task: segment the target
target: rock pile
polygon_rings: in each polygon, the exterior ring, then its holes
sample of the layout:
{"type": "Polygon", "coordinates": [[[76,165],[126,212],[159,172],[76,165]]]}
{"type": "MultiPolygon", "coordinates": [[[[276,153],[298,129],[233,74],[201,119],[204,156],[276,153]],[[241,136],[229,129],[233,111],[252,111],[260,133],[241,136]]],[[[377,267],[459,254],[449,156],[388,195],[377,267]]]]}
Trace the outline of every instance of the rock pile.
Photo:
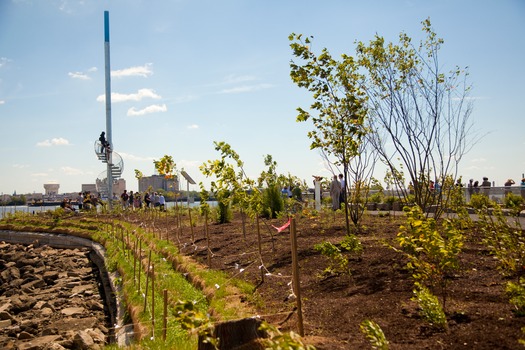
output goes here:
{"type": "Polygon", "coordinates": [[[110,335],[108,322],[97,278],[98,272],[88,257],[89,249],[55,249],[48,246],[39,246],[38,242],[28,246],[0,242],[0,349],[36,350],[45,349],[102,349],[107,342],[110,335]]]}

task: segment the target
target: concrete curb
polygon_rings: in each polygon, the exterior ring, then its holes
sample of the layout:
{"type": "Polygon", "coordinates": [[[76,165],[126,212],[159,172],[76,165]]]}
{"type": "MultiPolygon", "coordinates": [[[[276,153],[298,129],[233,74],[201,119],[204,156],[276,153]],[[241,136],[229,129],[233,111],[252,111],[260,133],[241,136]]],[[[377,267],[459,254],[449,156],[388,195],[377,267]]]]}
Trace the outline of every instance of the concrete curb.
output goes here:
{"type": "Polygon", "coordinates": [[[114,328],[114,341],[120,346],[125,346],[130,345],[133,337],[133,329],[132,325],[124,325],[125,310],[122,302],[119,283],[117,283],[119,276],[117,272],[111,273],[107,272],[105,262],[107,257],[105,248],[100,244],[88,239],[62,234],[28,232],[24,232],[5,230],[0,230],[0,241],[16,244],[30,245],[38,241],[39,245],[47,245],[56,248],[68,249],[81,248],[86,248],[90,249],[89,258],[96,264],[98,268],[104,289],[105,299],[110,315],[110,321],[114,328]]]}

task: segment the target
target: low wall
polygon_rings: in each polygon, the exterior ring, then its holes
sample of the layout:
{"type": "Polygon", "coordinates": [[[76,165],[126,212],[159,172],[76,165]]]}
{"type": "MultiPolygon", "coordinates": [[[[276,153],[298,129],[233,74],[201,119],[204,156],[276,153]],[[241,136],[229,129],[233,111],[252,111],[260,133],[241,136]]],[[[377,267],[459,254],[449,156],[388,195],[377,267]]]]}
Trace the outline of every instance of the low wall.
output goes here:
{"type": "Polygon", "coordinates": [[[0,241],[4,241],[10,243],[27,245],[34,244],[37,240],[40,245],[47,245],[56,248],[68,249],[81,248],[87,248],[90,250],[89,257],[97,266],[104,289],[104,294],[105,302],[108,307],[111,324],[115,327],[114,341],[120,346],[130,345],[133,337],[132,325],[128,326],[124,325],[124,319],[125,311],[119,296],[119,287],[117,282],[118,273],[108,273],[105,266],[106,254],[105,248],[101,245],[88,239],[62,234],[58,234],[27,232],[0,230],[0,241]]]}

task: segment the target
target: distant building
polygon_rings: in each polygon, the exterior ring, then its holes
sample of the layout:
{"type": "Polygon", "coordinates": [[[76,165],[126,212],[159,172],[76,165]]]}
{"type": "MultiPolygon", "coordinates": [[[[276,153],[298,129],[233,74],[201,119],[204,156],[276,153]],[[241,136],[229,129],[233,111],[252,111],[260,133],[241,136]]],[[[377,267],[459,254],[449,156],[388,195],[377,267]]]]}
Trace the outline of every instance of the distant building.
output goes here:
{"type": "Polygon", "coordinates": [[[138,180],[138,184],[139,192],[146,192],[151,185],[152,190],[155,191],[159,189],[169,192],[179,192],[179,180],[176,175],[169,179],[166,179],[164,175],[154,175],[147,177],[143,177],[138,180]]]}
{"type": "MultiPolygon", "coordinates": [[[[103,180],[97,179],[95,184],[88,184],[82,185],[82,191],[88,191],[92,193],[95,193],[100,196],[104,199],[108,198],[107,189],[107,182],[106,184],[107,177],[103,180]]],[[[126,189],[126,181],[121,178],[117,180],[114,180],[112,188],[113,192],[113,198],[119,198],[121,193],[126,189]]]]}
{"type": "Polygon", "coordinates": [[[126,188],[126,182],[122,177],[114,182],[113,187],[112,186],[114,196],[113,197],[118,199],[123,192],[126,188]]]}
{"type": "Polygon", "coordinates": [[[82,184],[81,187],[81,192],[87,192],[96,193],[97,191],[97,189],[96,184],[82,184]]]}
{"type": "Polygon", "coordinates": [[[59,184],[54,183],[52,184],[45,184],[43,185],[45,190],[45,196],[54,196],[58,195],[58,191],[60,186],[59,184]]]}
{"type": "Polygon", "coordinates": [[[33,193],[31,194],[27,194],[25,195],[27,203],[28,202],[33,202],[42,201],[44,197],[42,193],[33,193]]]}

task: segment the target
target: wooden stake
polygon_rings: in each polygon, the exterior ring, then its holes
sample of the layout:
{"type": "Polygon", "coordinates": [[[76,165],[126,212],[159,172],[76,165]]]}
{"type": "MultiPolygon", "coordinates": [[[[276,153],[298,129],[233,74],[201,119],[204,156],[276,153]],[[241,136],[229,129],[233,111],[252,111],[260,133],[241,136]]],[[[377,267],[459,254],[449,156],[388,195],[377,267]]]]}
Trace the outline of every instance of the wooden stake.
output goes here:
{"type": "Polygon", "coordinates": [[[297,242],[296,227],[295,218],[292,218],[290,229],[290,235],[292,254],[292,258],[293,290],[296,297],[296,301],[298,316],[298,323],[299,333],[303,338],[304,334],[301,297],[300,288],[300,283],[298,261],[297,246],[297,242]]]}
{"type": "Polygon", "coordinates": [[[163,313],[163,332],[162,336],[164,341],[166,340],[167,332],[167,315],[168,307],[167,309],[168,303],[168,296],[167,291],[165,288],[163,291],[163,302],[164,306],[163,313]]]}
{"type": "Polygon", "coordinates": [[[152,326],[152,334],[153,340],[155,337],[155,285],[155,281],[154,264],[152,264],[151,279],[151,306],[152,310],[151,314],[152,326]]]}
{"type": "Polygon", "coordinates": [[[149,255],[147,268],[146,275],[146,284],[144,302],[144,312],[146,311],[147,307],[147,302],[148,286],[150,274],[150,265],[151,255],[151,251],[150,249],[149,255]]]}

